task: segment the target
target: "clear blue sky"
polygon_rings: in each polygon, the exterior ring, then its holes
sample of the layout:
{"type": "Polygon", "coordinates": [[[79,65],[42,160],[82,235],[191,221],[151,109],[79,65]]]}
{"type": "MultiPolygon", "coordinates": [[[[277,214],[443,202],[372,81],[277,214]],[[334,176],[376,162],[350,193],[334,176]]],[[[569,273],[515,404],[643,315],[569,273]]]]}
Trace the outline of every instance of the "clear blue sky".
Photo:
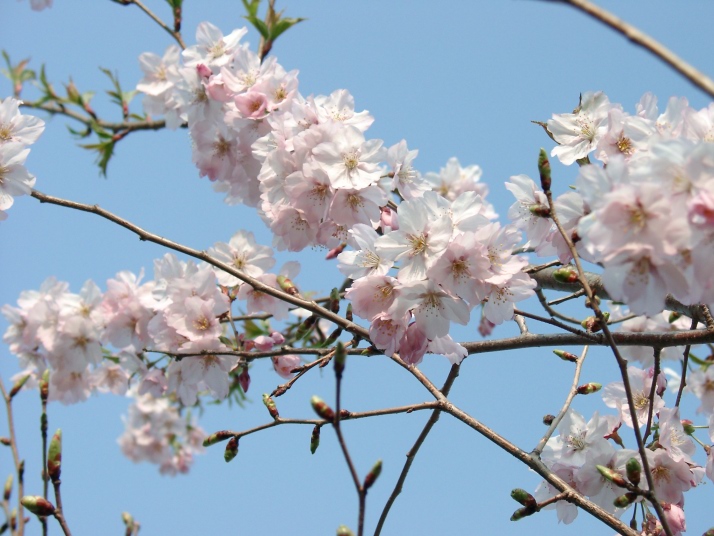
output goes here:
{"type": "MultiPolygon", "coordinates": [[[[685,95],[695,108],[709,103],[702,93],[644,52],[567,6],[534,0],[425,2],[278,0],[288,15],[309,19],[281,37],[272,51],[287,70],[298,68],[301,94],[328,94],[341,87],[351,90],[358,109],[368,109],[377,119],[367,135],[391,145],[404,138],[420,152],[415,164],[422,172],[437,171],[453,155],[464,165],[479,164],[491,189],[490,200],[503,215],[512,201],[502,185],[512,174],[535,174],[538,148],[552,145],[540,128],[529,122],[574,109],[580,91],[602,90],[630,111],[644,92],[653,91],[663,106],[671,95],[685,95]]],[[[66,516],[75,534],[122,534],[121,511],[129,511],[144,525],[140,534],[332,534],[342,522],[356,529],[357,499],[331,430],[324,429],[322,444],[314,457],[309,452],[310,428],[284,426],[242,440],[238,457],[226,466],[220,445],[198,458],[189,476],[163,477],[149,464],[136,465],[122,457],[116,442],[128,400],[100,395],[74,407],[50,406],[50,428],[64,431],[63,485],[66,516]]],[[[240,228],[251,228],[263,243],[271,243],[263,223],[248,209],[226,206],[193,167],[186,131],[138,133],[121,142],[106,179],[98,177],[92,155],[78,148],[65,130],[69,120],[54,118],[31,153],[27,165],[37,177],[36,187],[45,193],[102,206],[151,231],[202,250],[229,237],[240,228]]],[[[382,534],[612,534],[582,512],[573,526],[558,525],[554,512],[545,512],[514,524],[507,519],[518,505],[508,497],[512,487],[533,490],[541,479],[454,420],[444,415],[422,449],[382,534]]],[[[123,7],[108,1],[56,0],[52,10],[32,12],[27,1],[4,0],[0,5],[0,44],[15,60],[29,56],[35,69],[44,63],[57,89],[71,76],[81,91],[96,90],[95,109],[105,118],[115,114],[102,91],[110,87],[97,67],[116,69],[127,89],[141,78],[137,57],[146,50],[162,54],[170,38],[134,6],[123,7]]],[[[50,275],[69,282],[76,292],[87,278],[102,285],[119,270],[148,270],[164,250],[96,217],[19,198],[0,227],[0,303],[14,303],[22,289],[35,289],[50,275]]],[[[529,451],[543,432],[541,416],[558,410],[570,384],[570,370],[545,348],[473,357],[466,360],[452,395],[454,402],[529,451]]],[[[612,0],[600,3],[656,37],[705,72],[714,73],[710,42],[714,3],[612,0]]],[[[368,495],[367,533],[371,533],[406,456],[428,415],[414,414],[346,424],[346,437],[361,475],[380,457],[385,471],[368,495]]],[[[428,393],[400,368],[381,356],[349,360],[343,406],[355,411],[429,400],[428,393]]],[[[210,407],[200,420],[205,430],[244,429],[269,420],[259,396],[281,382],[265,362],[255,365],[249,394],[254,402],[245,408],[210,407]]],[[[39,401],[33,392],[16,398],[20,449],[27,462],[27,493],[40,494],[39,401]]],[[[184,37],[191,44],[198,22],[209,20],[226,32],[244,25],[240,1],[185,1],[184,37]]],[[[334,389],[332,372],[313,373],[277,402],[282,416],[311,417],[308,399],[316,393],[331,401],[334,389]]],[[[305,252],[299,286],[325,294],[342,277],[322,260],[323,252],[305,252]]],[[[686,495],[689,533],[700,534],[710,527],[711,484],[686,495]]],[[[611,356],[594,351],[585,366],[584,380],[608,383],[617,377],[611,356]]],[[[432,355],[421,368],[439,384],[449,370],[446,359],[432,355]]],[[[18,366],[5,347],[0,350],[0,373],[6,383],[18,366]]],[[[604,405],[597,399],[579,401],[575,408],[587,416],[604,405]]],[[[563,186],[574,178],[573,170],[555,166],[554,180],[563,186]]],[[[12,470],[7,449],[0,452],[0,479],[12,470]]],[[[160,16],[169,19],[165,1],[146,1],[160,16]]],[[[461,340],[477,340],[475,325],[457,333],[461,340]]],[[[0,79],[0,98],[10,94],[9,82],[0,79]]],[[[495,336],[512,334],[514,326],[503,326],[495,336]]],[[[28,534],[40,534],[35,520],[28,534]]],[[[246,39],[257,45],[255,32],[246,39]]]]}

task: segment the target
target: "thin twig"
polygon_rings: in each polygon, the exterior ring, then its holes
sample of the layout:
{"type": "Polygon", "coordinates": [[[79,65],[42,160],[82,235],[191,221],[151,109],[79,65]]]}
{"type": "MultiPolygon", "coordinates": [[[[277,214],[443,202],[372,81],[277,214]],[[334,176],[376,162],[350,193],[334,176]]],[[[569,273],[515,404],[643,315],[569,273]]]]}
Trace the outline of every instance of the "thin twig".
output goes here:
{"type": "MultiPolygon", "coordinates": [[[[442,410],[437,407],[433,411],[428,420],[411,449],[406,454],[407,459],[403,467],[399,477],[392,492],[383,509],[375,531],[374,536],[379,536],[390,510],[396,499],[401,492],[405,481],[415,458],[420,448],[433,427],[439,419],[442,410]]],[[[459,373],[459,365],[452,365],[450,372],[441,391],[444,396],[448,396],[452,386],[459,373]]]]}
{"type": "Polygon", "coordinates": [[[558,305],[565,302],[585,295],[584,289],[583,291],[582,289],[575,292],[564,297],[549,301],[547,305],[553,306],[558,305]]]}
{"type": "Polygon", "coordinates": [[[44,194],[33,189],[31,195],[41,202],[53,204],[94,214],[113,222],[138,235],[141,240],[155,243],[206,262],[247,283],[257,291],[274,297],[283,301],[303,308],[340,326],[347,331],[356,335],[365,340],[370,340],[368,330],[318,305],[314,302],[301,299],[281,290],[277,289],[249,276],[232,266],[214,258],[204,251],[200,251],[167,239],[146,230],[96,205],[90,205],[67,200],[44,194]]]}
{"type": "MultiPolygon", "coordinates": [[[[677,395],[675,403],[675,407],[679,407],[684,388],[686,384],[686,378],[688,366],[688,362],[689,354],[691,350],[691,345],[689,344],[685,346],[682,364],[682,373],[677,395]]],[[[698,323],[696,320],[692,320],[690,328],[692,331],[696,329],[698,323]]]]}
{"type": "Polygon", "coordinates": [[[53,483],[55,494],[55,499],[56,503],[55,510],[53,515],[57,520],[66,536],[71,536],[71,532],[64,516],[63,512],[61,494],[60,487],[61,483],[60,479],[54,479],[53,483]]]}
{"type": "Polygon", "coordinates": [[[576,325],[581,325],[579,320],[561,313],[555,309],[549,304],[545,295],[542,288],[537,288],[536,291],[536,295],[541,305],[545,311],[549,313],[552,317],[557,318],[576,325]]]}
{"type": "Polygon", "coordinates": [[[703,73],[698,70],[653,38],[602,8],[586,0],[549,0],[567,4],[585,13],[608,26],[628,39],[634,44],[642,47],[671,67],[711,97],[714,97],[714,81],[703,73]]]}
{"type": "Polygon", "coordinates": [[[586,338],[591,338],[592,334],[588,332],[574,328],[557,320],[551,318],[551,319],[516,309],[514,309],[514,314],[521,315],[525,317],[533,319],[562,329],[569,332],[586,338]]]}
{"type": "Polygon", "coordinates": [[[513,318],[516,324],[518,325],[521,335],[527,335],[529,332],[528,328],[522,315],[516,314],[514,314],[514,318],[513,318]]]}
{"type": "Polygon", "coordinates": [[[133,4],[138,7],[153,20],[170,35],[174,38],[182,49],[186,49],[186,46],[179,31],[175,31],[166,24],[149,9],[145,6],[141,0],[113,0],[116,2],[125,5],[133,4]]]}
{"type": "Polygon", "coordinates": [[[531,454],[539,458],[546,444],[560,423],[562,419],[568,410],[573,400],[577,393],[577,389],[583,364],[588,351],[589,347],[585,346],[579,359],[576,364],[572,385],[564,403],[560,411],[553,420],[548,429],[531,453],[531,454]]]}
{"type": "Polygon", "coordinates": [[[20,460],[16,435],[14,427],[14,421],[12,407],[12,400],[5,388],[2,378],[0,376],[0,391],[5,402],[8,427],[8,432],[15,470],[17,477],[18,485],[17,530],[18,535],[24,535],[24,508],[22,504],[19,500],[24,496],[24,462],[20,460]]]}
{"type": "Polygon", "coordinates": [[[649,404],[648,415],[645,432],[643,436],[643,442],[646,442],[650,433],[653,420],[655,398],[657,386],[657,382],[660,372],[660,358],[662,349],[658,347],[653,348],[654,360],[654,364],[653,377],[649,395],[649,404]]]}

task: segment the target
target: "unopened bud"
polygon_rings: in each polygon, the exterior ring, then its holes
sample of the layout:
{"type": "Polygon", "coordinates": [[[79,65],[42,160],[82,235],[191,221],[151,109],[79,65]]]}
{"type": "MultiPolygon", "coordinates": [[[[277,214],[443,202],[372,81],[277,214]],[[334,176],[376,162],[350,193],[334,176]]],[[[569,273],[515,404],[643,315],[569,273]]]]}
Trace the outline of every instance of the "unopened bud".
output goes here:
{"type": "MultiPolygon", "coordinates": [[[[594,316],[590,316],[581,322],[581,326],[590,332],[596,333],[602,329],[602,322],[598,318],[594,316]]],[[[610,314],[606,312],[602,312],[606,324],[609,319],[610,314]]]]}
{"type": "Polygon", "coordinates": [[[61,429],[58,429],[53,436],[50,442],[47,461],[47,470],[49,476],[53,482],[57,481],[60,477],[61,469],[62,447],[61,436],[61,429]]]}
{"type": "Polygon", "coordinates": [[[3,496],[5,501],[9,501],[11,497],[13,484],[13,474],[10,474],[7,479],[4,486],[4,494],[3,496]]]}
{"type": "Polygon", "coordinates": [[[553,350],[553,353],[562,359],[562,360],[576,363],[578,360],[578,356],[569,352],[561,350],[553,350]]]}
{"type": "Polygon", "coordinates": [[[13,398],[22,388],[32,375],[27,374],[15,382],[9,393],[9,398],[13,398]]]}
{"type": "Polygon", "coordinates": [[[687,419],[682,419],[681,423],[683,427],[683,431],[688,435],[693,435],[695,432],[695,428],[692,421],[687,419]]]}
{"type": "Polygon", "coordinates": [[[299,296],[299,292],[297,288],[291,280],[287,277],[282,275],[278,275],[276,279],[280,289],[289,294],[293,296],[299,296]]]}
{"type": "Polygon", "coordinates": [[[363,487],[365,491],[369,489],[374,484],[381,473],[382,469],[382,460],[378,460],[374,465],[366,476],[364,482],[363,487]]]}
{"type": "Polygon", "coordinates": [[[596,465],[596,468],[604,478],[611,482],[620,487],[627,488],[627,483],[625,479],[622,475],[606,466],[596,465]]]}
{"type": "Polygon", "coordinates": [[[42,402],[47,402],[49,394],[49,384],[50,374],[49,369],[46,369],[43,374],[40,380],[39,385],[40,396],[42,402]]]}
{"type": "Polygon", "coordinates": [[[249,370],[247,367],[243,368],[238,378],[240,386],[244,393],[247,393],[250,385],[251,380],[249,370]]]}
{"type": "Polygon", "coordinates": [[[706,531],[703,535],[704,536],[714,536],[714,528],[710,528],[710,529],[706,531]]]}
{"type": "Polygon", "coordinates": [[[0,437],[0,444],[7,446],[11,446],[11,442],[10,438],[3,436],[4,437],[0,437]]]}
{"type": "Polygon", "coordinates": [[[354,533],[348,527],[344,525],[340,525],[337,530],[336,535],[337,536],[354,536],[354,533]]]}
{"type": "Polygon", "coordinates": [[[516,488],[511,491],[511,497],[522,505],[525,506],[533,506],[537,504],[537,502],[531,494],[525,490],[520,488],[516,488]]]}
{"type": "Polygon", "coordinates": [[[228,442],[225,449],[224,456],[225,461],[228,462],[232,461],[238,453],[238,440],[234,435],[228,442]]]}
{"type": "Polygon", "coordinates": [[[338,378],[341,378],[343,372],[345,368],[346,359],[347,355],[345,348],[342,342],[338,342],[336,347],[334,356],[333,360],[335,373],[338,378]]]}
{"type": "Polygon", "coordinates": [[[537,511],[537,508],[535,507],[524,506],[513,513],[510,519],[512,521],[517,521],[523,518],[531,515],[537,511]]]}
{"type": "Polygon", "coordinates": [[[317,424],[313,429],[311,436],[310,443],[310,448],[311,454],[314,454],[319,446],[320,441],[320,437],[321,427],[317,424]]]}
{"type": "Polygon", "coordinates": [[[551,188],[551,169],[547,154],[545,150],[541,148],[539,153],[538,162],[538,167],[540,178],[541,186],[544,192],[548,192],[551,188]]]}
{"type": "Polygon", "coordinates": [[[277,409],[276,405],[273,399],[267,394],[263,394],[262,399],[264,404],[268,410],[270,415],[274,419],[279,419],[279,413],[277,409]]]}
{"type": "Polygon", "coordinates": [[[338,313],[340,306],[340,294],[338,288],[333,288],[330,294],[329,306],[329,310],[334,313],[338,313]]]}
{"type": "Polygon", "coordinates": [[[50,516],[55,512],[55,508],[53,504],[41,496],[23,496],[20,501],[22,505],[35,515],[40,516],[50,516]]]}
{"type": "Polygon", "coordinates": [[[592,394],[599,391],[602,387],[601,383],[594,382],[590,382],[577,387],[577,394],[584,395],[592,394]]]}
{"type": "Polygon", "coordinates": [[[343,242],[336,247],[328,251],[328,252],[325,257],[325,260],[331,260],[335,258],[341,253],[342,253],[347,245],[348,244],[343,242]]]}
{"type": "Polygon", "coordinates": [[[318,317],[314,315],[311,315],[301,323],[296,332],[295,336],[296,340],[303,339],[313,328],[318,321],[318,317]]]}
{"type": "Polygon", "coordinates": [[[316,396],[313,396],[310,401],[313,409],[317,414],[320,417],[328,421],[333,422],[335,415],[333,410],[320,398],[316,396]]]}
{"type": "Polygon", "coordinates": [[[679,319],[682,315],[682,314],[678,312],[673,311],[669,313],[668,321],[669,323],[673,323],[679,319]]]}
{"type": "Polygon", "coordinates": [[[339,327],[334,330],[324,342],[323,345],[324,347],[328,347],[334,344],[335,342],[339,337],[342,333],[342,329],[343,328],[339,327]]]}
{"type": "Polygon", "coordinates": [[[128,512],[124,512],[120,515],[122,516],[122,520],[126,527],[129,528],[133,528],[134,524],[134,520],[132,515],[128,512]]]}
{"type": "Polygon", "coordinates": [[[628,479],[634,486],[638,486],[640,482],[642,469],[640,463],[637,459],[633,457],[628,460],[626,464],[626,474],[628,479]]]}
{"type": "Polygon", "coordinates": [[[553,271],[553,276],[555,280],[562,283],[566,283],[570,284],[578,282],[578,273],[575,267],[571,265],[567,265],[557,269],[553,271]]]}
{"type": "Polygon", "coordinates": [[[550,426],[553,422],[555,420],[555,416],[551,414],[547,414],[543,416],[542,421],[546,426],[550,426]]]}
{"type": "Polygon", "coordinates": [[[228,439],[234,437],[235,433],[225,430],[221,430],[223,431],[218,431],[210,435],[204,439],[203,444],[204,447],[208,447],[228,439]]]}
{"type": "Polygon", "coordinates": [[[351,323],[353,320],[353,316],[352,303],[349,303],[347,307],[345,316],[346,320],[350,321],[351,323]]]}
{"type": "Polygon", "coordinates": [[[632,492],[627,493],[617,497],[614,501],[614,505],[619,508],[626,508],[636,500],[639,494],[632,492]]]}

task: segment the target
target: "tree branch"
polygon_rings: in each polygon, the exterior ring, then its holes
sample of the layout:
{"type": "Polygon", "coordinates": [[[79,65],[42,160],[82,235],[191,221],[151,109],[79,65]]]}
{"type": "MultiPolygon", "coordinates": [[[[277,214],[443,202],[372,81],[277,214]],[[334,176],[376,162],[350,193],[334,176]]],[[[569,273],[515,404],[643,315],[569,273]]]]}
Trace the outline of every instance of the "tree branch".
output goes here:
{"type": "Polygon", "coordinates": [[[559,2],[569,5],[611,28],[625,37],[634,44],[642,47],[669,66],[711,97],[714,97],[714,81],[703,73],[695,68],[656,40],[635,27],[602,8],[586,0],[547,0],[553,2],[559,2]]]}

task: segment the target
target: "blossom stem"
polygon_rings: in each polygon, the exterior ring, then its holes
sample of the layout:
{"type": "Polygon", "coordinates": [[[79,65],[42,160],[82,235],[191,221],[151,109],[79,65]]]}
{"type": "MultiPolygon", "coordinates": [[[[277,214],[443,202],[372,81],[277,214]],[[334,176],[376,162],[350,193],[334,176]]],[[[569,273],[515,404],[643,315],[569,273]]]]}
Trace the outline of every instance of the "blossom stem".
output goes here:
{"type": "MultiPolygon", "coordinates": [[[[17,534],[21,535],[24,534],[24,508],[19,499],[24,496],[24,462],[20,460],[19,453],[17,446],[12,407],[12,400],[5,388],[2,378],[0,378],[0,391],[5,402],[7,416],[8,432],[15,470],[17,475],[18,489],[17,525],[17,534]]],[[[8,516],[8,523],[10,523],[10,519],[8,516]]]]}
{"type": "Polygon", "coordinates": [[[585,346],[579,359],[577,360],[572,384],[569,392],[559,413],[553,420],[548,429],[531,453],[533,455],[539,458],[547,442],[555,431],[569,408],[574,398],[577,394],[577,388],[580,378],[582,367],[589,348],[588,346],[585,346]]]}
{"type": "Polygon", "coordinates": [[[649,395],[649,405],[647,423],[643,440],[645,444],[651,431],[652,422],[654,410],[655,397],[657,385],[657,380],[660,373],[660,361],[662,348],[658,347],[653,348],[654,360],[654,370],[652,382],[649,395]]]}

